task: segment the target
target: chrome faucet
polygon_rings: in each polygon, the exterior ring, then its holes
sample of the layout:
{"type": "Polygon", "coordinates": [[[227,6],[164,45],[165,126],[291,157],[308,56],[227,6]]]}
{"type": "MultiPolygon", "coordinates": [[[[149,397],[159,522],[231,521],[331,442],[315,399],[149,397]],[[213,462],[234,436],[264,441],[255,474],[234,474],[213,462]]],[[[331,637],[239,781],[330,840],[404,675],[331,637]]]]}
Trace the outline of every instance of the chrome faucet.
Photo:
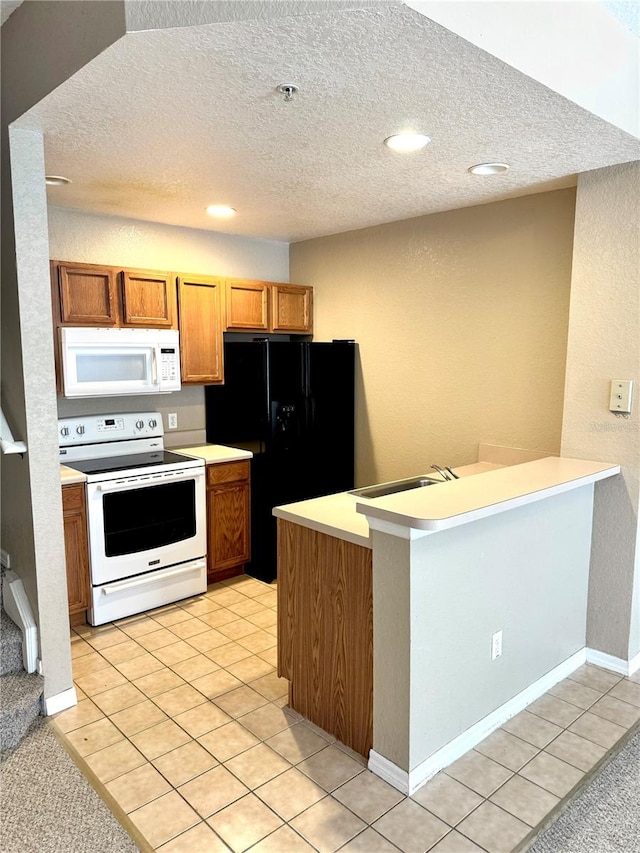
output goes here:
{"type": "Polygon", "coordinates": [[[439,466],[433,463],[430,467],[438,472],[442,476],[443,480],[449,481],[455,479],[459,479],[459,475],[454,473],[449,466],[445,466],[444,469],[439,466]]]}
{"type": "Polygon", "coordinates": [[[442,476],[443,480],[448,481],[452,479],[441,467],[433,463],[430,467],[435,470],[442,476]]]}

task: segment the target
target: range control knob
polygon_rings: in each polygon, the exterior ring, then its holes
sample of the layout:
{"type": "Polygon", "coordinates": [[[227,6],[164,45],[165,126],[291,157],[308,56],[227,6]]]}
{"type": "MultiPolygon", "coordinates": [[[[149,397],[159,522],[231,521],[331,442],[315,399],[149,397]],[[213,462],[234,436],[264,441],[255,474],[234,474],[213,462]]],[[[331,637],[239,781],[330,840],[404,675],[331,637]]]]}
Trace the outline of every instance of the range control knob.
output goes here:
{"type": "Polygon", "coordinates": [[[157,421],[154,419],[150,419],[148,424],[150,429],[155,429],[157,425],[157,421]]]}
{"type": "Polygon", "coordinates": [[[137,420],[136,423],[136,428],[141,430],[144,426],[144,422],[141,420],[137,420]]]}
{"type": "Polygon", "coordinates": [[[68,436],[70,431],[68,427],[67,428],[66,426],[61,428],[60,433],[63,437],[67,437],[68,436]]]}
{"type": "Polygon", "coordinates": [[[82,425],[78,425],[76,428],[76,433],[80,435],[84,434],[85,432],[85,427],[82,425]]]}

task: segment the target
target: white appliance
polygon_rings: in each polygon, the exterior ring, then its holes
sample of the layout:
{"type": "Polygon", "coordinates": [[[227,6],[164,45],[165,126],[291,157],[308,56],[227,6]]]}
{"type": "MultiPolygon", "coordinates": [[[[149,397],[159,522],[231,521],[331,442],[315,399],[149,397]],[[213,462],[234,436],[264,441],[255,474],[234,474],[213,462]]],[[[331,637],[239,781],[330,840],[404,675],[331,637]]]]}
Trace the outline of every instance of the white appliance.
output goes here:
{"type": "Polygon", "coordinates": [[[164,450],[162,418],[156,413],[127,413],[115,415],[100,415],[66,418],[58,420],[60,461],[86,475],[87,514],[92,595],[89,622],[99,625],[206,591],[206,505],[205,468],[203,460],[164,450]]]}
{"type": "Polygon", "coordinates": [[[60,335],[63,393],[65,397],[88,397],[133,394],[166,393],[181,389],[180,375],[179,332],[172,329],[138,329],[71,327],[61,327],[60,335]]]}

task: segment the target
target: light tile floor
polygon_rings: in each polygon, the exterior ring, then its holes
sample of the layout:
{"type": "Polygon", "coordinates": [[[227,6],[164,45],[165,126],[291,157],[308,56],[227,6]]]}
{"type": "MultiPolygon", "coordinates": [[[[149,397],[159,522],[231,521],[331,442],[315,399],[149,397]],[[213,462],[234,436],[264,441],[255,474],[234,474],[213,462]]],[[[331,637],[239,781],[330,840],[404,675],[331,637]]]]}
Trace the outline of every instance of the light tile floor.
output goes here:
{"type": "Polygon", "coordinates": [[[294,853],[315,850],[325,853],[426,853],[504,853],[524,847],[547,817],[640,719],[640,674],[628,679],[586,664],[408,798],[365,769],[364,760],[286,707],[288,683],[276,675],[276,589],[242,576],[210,587],[202,596],[106,626],[76,628],[72,640],[74,676],[79,698],[78,706],[57,715],[54,722],[153,848],[164,853],[294,853]]]}

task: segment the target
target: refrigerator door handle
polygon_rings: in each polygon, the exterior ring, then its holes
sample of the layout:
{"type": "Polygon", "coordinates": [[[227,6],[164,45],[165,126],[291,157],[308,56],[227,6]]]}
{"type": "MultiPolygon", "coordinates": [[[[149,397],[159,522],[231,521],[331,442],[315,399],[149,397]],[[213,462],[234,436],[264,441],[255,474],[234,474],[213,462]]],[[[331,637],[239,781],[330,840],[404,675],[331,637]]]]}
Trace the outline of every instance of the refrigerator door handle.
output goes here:
{"type": "Polygon", "coordinates": [[[314,396],[306,396],[305,401],[306,417],[307,429],[311,429],[315,427],[316,406],[316,402],[314,396]]]}

